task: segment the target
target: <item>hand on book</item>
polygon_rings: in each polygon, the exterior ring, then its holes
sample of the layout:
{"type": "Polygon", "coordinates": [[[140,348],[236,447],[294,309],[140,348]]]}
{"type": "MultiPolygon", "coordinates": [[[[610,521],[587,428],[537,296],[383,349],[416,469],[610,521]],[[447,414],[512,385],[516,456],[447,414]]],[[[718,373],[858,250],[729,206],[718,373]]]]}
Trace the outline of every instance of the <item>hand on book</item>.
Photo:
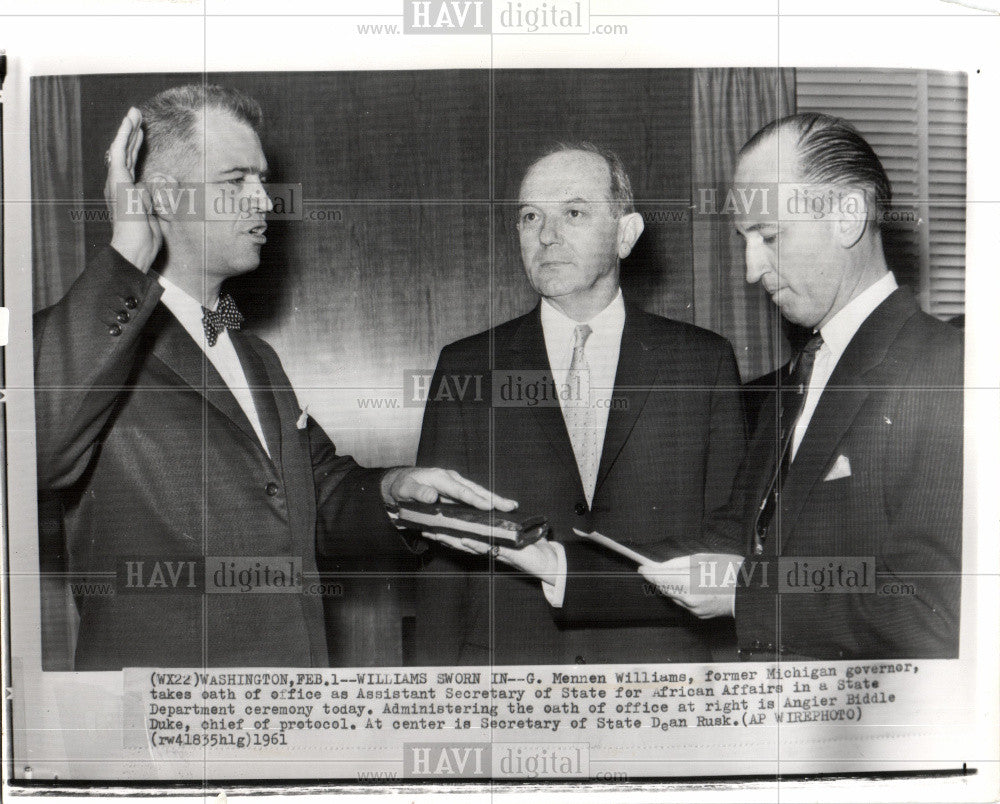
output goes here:
{"type": "Polygon", "coordinates": [[[453,470],[422,467],[399,467],[387,470],[382,480],[382,496],[387,505],[395,505],[409,501],[431,503],[444,499],[465,503],[481,510],[511,511],[517,507],[517,502],[497,495],[453,470]]]}
{"type": "Polygon", "coordinates": [[[739,555],[716,553],[698,553],[661,562],[650,562],[639,566],[638,571],[648,581],[656,586],[659,592],[701,619],[734,615],[736,583],[744,557],[739,555]]]}
{"type": "Polygon", "coordinates": [[[481,541],[439,533],[424,531],[423,536],[457,550],[480,555],[491,553],[499,560],[548,584],[555,585],[558,566],[558,560],[555,549],[548,540],[542,539],[519,549],[513,549],[497,545],[493,546],[481,541]]]}

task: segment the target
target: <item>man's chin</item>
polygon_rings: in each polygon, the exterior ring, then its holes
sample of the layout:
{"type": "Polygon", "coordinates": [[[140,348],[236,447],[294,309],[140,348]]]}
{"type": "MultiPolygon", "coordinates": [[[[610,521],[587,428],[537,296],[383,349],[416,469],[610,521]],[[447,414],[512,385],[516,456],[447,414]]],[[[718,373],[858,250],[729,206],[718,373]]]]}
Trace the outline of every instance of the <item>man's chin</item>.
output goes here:
{"type": "Polygon", "coordinates": [[[258,255],[257,259],[249,259],[236,263],[230,263],[229,268],[228,275],[233,277],[249,273],[258,269],[260,265],[260,259],[258,255]]]}
{"type": "Polygon", "coordinates": [[[791,323],[801,327],[812,329],[816,327],[818,320],[815,314],[811,314],[807,311],[803,311],[790,304],[779,304],[775,302],[784,318],[791,323]]]}
{"type": "Polygon", "coordinates": [[[534,285],[535,290],[542,296],[548,298],[557,298],[572,295],[579,292],[582,289],[576,284],[569,281],[561,281],[557,278],[553,277],[547,281],[541,281],[534,285]]]}

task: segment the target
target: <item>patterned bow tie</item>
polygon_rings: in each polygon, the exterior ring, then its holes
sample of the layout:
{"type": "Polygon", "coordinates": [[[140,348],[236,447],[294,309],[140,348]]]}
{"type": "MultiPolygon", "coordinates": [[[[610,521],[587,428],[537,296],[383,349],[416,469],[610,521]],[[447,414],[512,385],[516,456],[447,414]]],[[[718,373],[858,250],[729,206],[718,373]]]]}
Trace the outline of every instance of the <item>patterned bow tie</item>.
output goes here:
{"type": "Polygon", "coordinates": [[[202,306],[204,315],[202,321],[208,346],[211,347],[215,345],[220,334],[227,329],[232,330],[240,330],[244,317],[239,311],[232,297],[227,293],[223,293],[220,298],[217,310],[212,311],[202,306]]]}

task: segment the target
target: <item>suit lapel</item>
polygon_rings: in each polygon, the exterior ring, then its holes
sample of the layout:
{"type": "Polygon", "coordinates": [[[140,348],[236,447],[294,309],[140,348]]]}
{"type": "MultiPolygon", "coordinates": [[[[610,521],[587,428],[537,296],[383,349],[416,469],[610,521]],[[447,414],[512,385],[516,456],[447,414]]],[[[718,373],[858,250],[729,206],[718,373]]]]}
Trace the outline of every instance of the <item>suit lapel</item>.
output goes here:
{"type": "MultiPolygon", "coordinates": [[[[498,353],[496,364],[502,370],[516,371],[520,370],[545,371],[551,379],[552,375],[544,340],[539,305],[532,312],[525,316],[509,342],[509,359],[504,359],[498,353]]],[[[530,418],[556,453],[560,461],[570,466],[579,480],[579,473],[560,405],[556,401],[555,404],[536,405],[528,408],[530,418]]]]}
{"type": "Polygon", "coordinates": [[[210,360],[171,313],[161,303],[146,329],[152,342],[149,352],[189,387],[198,392],[219,412],[227,418],[257,446],[265,456],[258,437],[245,413],[210,360]]]}
{"type": "Polygon", "coordinates": [[[662,354],[652,336],[648,314],[630,305],[626,305],[626,312],[612,397],[615,402],[610,407],[595,491],[595,497],[627,440],[648,398],[652,386],[656,383],[662,361],[662,354]]]}
{"type": "Polygon", "coordinates": [[[779,532],[782,545],[791,531],[811,491],[835,458],[836,449],[847,433],[871,393],[873,385],[871,376],[885,361],[890,347],[900,328],[918,310],[909,292],[896,289],[863,323],[843,353],[824,389],[782,488],[784,523],[779,532]]]}
{"type": "Polygon", "coordinates": [[[254,403],[268,446],[271,456],[275,459],[280,455],[281,447],[280,422],[272,384],[261,358],[251,346],[246,336],[239,332],[231,332],[230,336],[250,387],[254,403]]]}
{"type": "MultiPolygon", "coordinates": [[[[594,494],[594,499],[627,440],[646,402],[652,386],[657,380],[663,355],[652,335],[647,314],[630,305],[626,305],[626,313],[613,394],[614,400],[625,400],[625,404],[611,405],[594,494]]],[[[552,375],[544,340],[539,306],[525,317],[513,336],[508,346],[512,359],[497,363],[505,369],[542,370],[552,375]]],[[[558,404],[529,407],[532,419],[561,461],[570,467],[579,481],[579,472],[561,408],[558,404]]]]}

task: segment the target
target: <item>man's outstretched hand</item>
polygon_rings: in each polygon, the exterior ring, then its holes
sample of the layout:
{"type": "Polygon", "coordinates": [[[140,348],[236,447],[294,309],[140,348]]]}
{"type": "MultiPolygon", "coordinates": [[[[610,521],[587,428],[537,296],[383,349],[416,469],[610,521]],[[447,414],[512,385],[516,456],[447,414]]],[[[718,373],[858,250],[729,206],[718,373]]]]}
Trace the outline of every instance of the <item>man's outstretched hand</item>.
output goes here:
{"type": "Polygon", "coordinates": [[[519,549],[515,549],[497,545],[492,547],[488,544],[474,539],[456,537],[451,535],[424,531],[423,536],[457,550],[469,553],[482,555],[491,552],[499,560],[546,583],[553,585],[557,583],[558,560],[555,549],[549,541],[542,539],[519,549]]]}
{"type": "Polygon", "coordinates": [[[113,230],[111,245],[118,253],[144,273],[148,272],[162,245],[162,234],[158,220],[153,210],[152,198],[148,188],[136,185],[136,167],[139,150],[143,141],[142,120],[140,111],[134,107],[129,109],[106,155],[108,170],[104,193],[106,203],[112,216],[113,230]],[[123,202],[127,204],[127,210],[119,207],[123,202]],[[138,200],[137,205],[128,202],[138,200]],[[141,213],[133,210],[141,208],[141,213]]]}
{"type": "Polygon", "coordinates": [[[497,495],[452,470],[418,467],[401,467],[388,470],[382,480],[382,495],[385,502],[390,505],[413,501],[432,504],[440,499],[468,504],[482,510],[511,511],[517,507],[517,502],[497,495]]]}

